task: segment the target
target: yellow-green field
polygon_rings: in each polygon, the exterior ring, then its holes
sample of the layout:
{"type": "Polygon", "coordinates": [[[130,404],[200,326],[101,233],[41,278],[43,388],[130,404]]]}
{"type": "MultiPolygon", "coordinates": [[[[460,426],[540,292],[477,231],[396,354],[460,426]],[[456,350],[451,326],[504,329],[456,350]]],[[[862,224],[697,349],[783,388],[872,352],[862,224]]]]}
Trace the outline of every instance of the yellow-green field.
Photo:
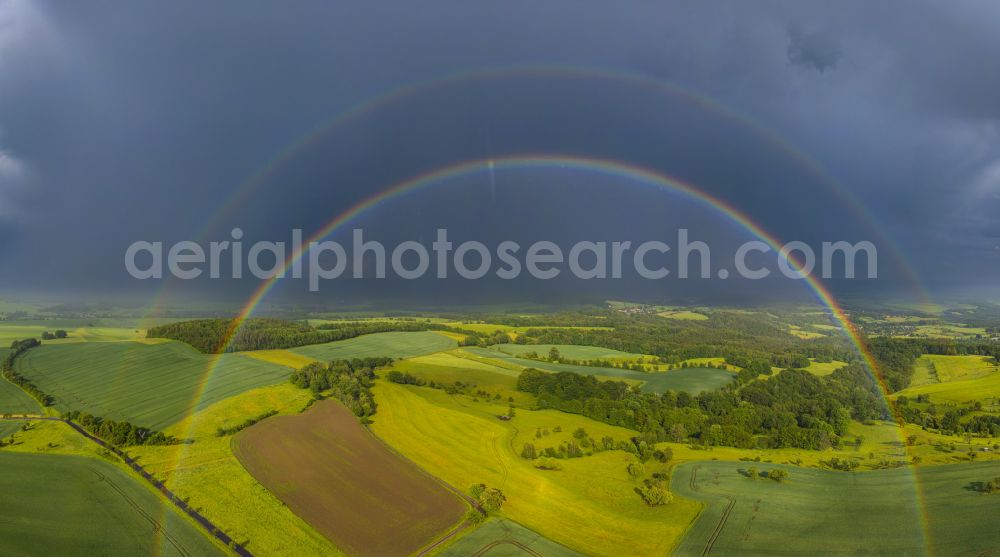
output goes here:
{"type": "Polygon", "coordinates": [[[845,362],[835,360],[830,362],[817,362],[812,358],[810,364],[805,370],[813,375],[822,376],[828,375],[839,369],[849,365],[845,362]]]}
{"type": "Polygon", "coordinates": [[[658,312],[657,315],[664,318],[678,320],[701,321],[708,320],[709,317],[701,313],[685,310],[681,310],[679,311],[666,311],[658,312]]]}
{"type": "Polygon", "coordinates": [[[288,350],[276,349],[272,350],[263,350],[244,352],[244,355],[264,361],[288,367],[295,369],[299,369],[318,360],[305,355],[292,352],[288,350]]]}
{"type": "Polygon", "coordinates": [[[911,386],[895,394],[896,397],[902,395],[912,398],[922,394],[929,395],[933,402],[946,402],[959,404],[970,403],[1000,396],[1000,369],[989,357],[977,356],[924,355],[917,360],[911,386]]]}
{"type": "Polygon", "coordinates": [[[188,499],[190,504],[256,555],[343,555],[334,546],[302,520],[295,515],[246,471],[233,454],[231,446],[231,436],[221,437],[216,435],[217,428],[232,427],[250,418],[275,409],[281,414],[296,413],[302,409],[311,397],[310,392],[285,383],[248,391],[214,404],[166,430],[167,434],[192,441],[184,444],[167,446],[144,446],[130,448],[129,453],[180,497],[188,499]]]}
{"type": "MultiPolygon", "coordinates": [[[[566,439],[580,426],[597,440],[606,434],[618,440],[630,438],[635,432],[602,424],[582,417],[553,411],[518,410],[515,418],[507,423],[495,417],[507,411],[506,404],[473,403],[469,397],[451,396],[434,389],[397,385],[379,381],[374,390],[379,406],[372,428],[381,438],[435,475],[459,487],[481,482],[500,488],[508,498],[501,513],[552,540],[589,555],[642,555],[665,554],[675,545],[686,528],[696,517],[701,505],[684,499],[662,507],[648,508],[633,490],[639,483],[631,480],[625,468],[632,457],[623,451],[606,451],[584,458],[560,460],[562,470],[542,471],[518,455],[524,442],[535,442],[540,448],[566,439]],[[547,428],[551,435],[535,440],[536,429],[547,428]],[[562,433],[552,431],[558,426],[562,433]]],[[[658,469],[650,463],[646,465],[647,475],[658,469]]]]}
{"type": "Polygon", "coordinates": [[[821,338],[825,336],[824,334],[814,331],[810,331],[802,328],[796,325],[790,325],[788,332],[792,335],[800,339],[807,340],[821,338]]]}
{"type": "Polygon", "coordinates": [[[119,327],[85,327],[67,328],[56,325],[39,325],[35,324],[21,325],[12,323],[0,323],[0,345],[7,346],[14,340],[29,338],[41,338],[42,333],[47,331],[53,333],[60,328],[67,331],[67,338],[43,341],[47,343],[59,344],[63,343],[109,341],[137,340],[145,337],[145,330],[119,327]]]}

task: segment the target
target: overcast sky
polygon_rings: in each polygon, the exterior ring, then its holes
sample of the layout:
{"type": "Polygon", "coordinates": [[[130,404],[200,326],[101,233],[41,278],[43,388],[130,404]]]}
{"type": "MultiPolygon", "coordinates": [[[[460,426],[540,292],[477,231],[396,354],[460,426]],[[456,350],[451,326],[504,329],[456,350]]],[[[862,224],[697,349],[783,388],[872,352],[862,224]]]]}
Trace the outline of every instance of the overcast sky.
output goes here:
{"type": "MultiPolygon", "coordinates": [[[[995,1],[687,1],[325,2],[53,2],[0,0],[0,290],[153,291],[162,284],[138,284],[124,272],[123,251],[134,240],[225,239],[232,225],[245,228],[248,238],[281,240],[292,227],[312,231],[354,203],[402,179],[462,160],[529,152],[615,159],[679,177],[734,205],[782,240],[872,240],[879,245],[885,284],[906,284],[906,265],[935,291],[991,287],[1000,277],[1000,4],[995,1]],[[289,148],[348,108],[401,87],[403,92],[336,126],[295,150],[289,148]],[[281,153],[288,155],[256,181],[251,179],[281,153]],[[244,195],[222,212],[227,199],[242,191],[244,195]]],[[[552,169],[500,171],[487,192],[482,174],[426,193],[414,193],[370,212],[358,223],[387,238],[421,239],[442,225],[474,238],[607,239],[647,237],[696,220],[704,235],[746,236],[721,217],[616,179],[552,169]],[[717,219],[724,234],[704,225],[717,219]]]]}

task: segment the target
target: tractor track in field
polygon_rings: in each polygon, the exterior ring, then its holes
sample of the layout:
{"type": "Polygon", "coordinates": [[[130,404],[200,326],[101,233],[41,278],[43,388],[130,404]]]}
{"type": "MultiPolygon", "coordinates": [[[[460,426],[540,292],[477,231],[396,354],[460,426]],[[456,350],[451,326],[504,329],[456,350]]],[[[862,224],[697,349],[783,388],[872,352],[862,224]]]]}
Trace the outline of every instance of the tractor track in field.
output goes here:
{"type": "MultiPolygon", "coordinates": [[[[707,541],[701,553],[702,557],[707,557],[711,552],[715,544],[725,527],[730,517],[736,502],[736,498],[728,495],[723,496],[728,500],[728,504],[724,510],[715,528],[707,541]]],[[[692,470],[689,482],[689,487],[692,491],[697,492],[701,490],[697,487],[697,473],[700,467],[696,466],[692,470]]]]}
{"type": "Polygon", "coordinates": [[[106,484],[116,492],[141,516],[152,525],[154,532],[161,532],[164,538],[180,554],[186,557],[190,557],[191,553],[164,528],[162,524],[146,511],[119,486],[100,472],[92,467],[88,469],[97,476],[100,481],[106,484]]]}
{"type": "Polygon", "coordinates": [[[528,546],[517,540],[513,539],[503,539],[501,540],[496,540],[484,546],[474,553],[473,552],[472,557],[480,557],[484,555],[492,549],[503,544],[509,544],[518,548],[533,557],[543,557],[542,554],[535,551],[528,546]]]}
{"type": "MultiPolygon", "coordinates": [[[[79,434],[101,447],[113,453],[135,472],[137,473],[179,510],[190,517],[212,537],[218,540],[235,553],[241,557],[253,557],[252,553],[221,530],[213,523],[200,513],[191,507],[151,474],[134,459],[129,456],[122,450],[89,433],[81,426],[72,421],[61,418],[50,416],[19,414],[21,415],[0,416],[0,420],[17,421],[52,421],[65,423],[79,434]]],[[[108,481],[117,492],[118,488],[112,482],[108,481]]],[[[163,527],[154,521],[154,527],[163,527]]],[[[137,505],[133,500],[129,499],[130,504],[137,505]]],[[[181,551],[185,555],[190,555],[185,551],[181,551]]]]}

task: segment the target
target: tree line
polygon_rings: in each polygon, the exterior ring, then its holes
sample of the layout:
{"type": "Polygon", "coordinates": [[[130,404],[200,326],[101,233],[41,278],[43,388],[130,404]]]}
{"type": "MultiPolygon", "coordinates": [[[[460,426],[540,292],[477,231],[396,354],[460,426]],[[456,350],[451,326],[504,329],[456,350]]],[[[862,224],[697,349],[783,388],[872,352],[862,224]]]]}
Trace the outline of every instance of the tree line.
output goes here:
{"type": "Polygon", "coordinates": [[[164,445],[176,443],[176,439],[167,436],[161,432],[135,425],[126,421],[117,421],[103,418],[79,411],[71,411],[64,415],[65,419],[79,423],[82,427],[95,436],[115,446],[154,445],[164,445]]]}
{"type": "Polygon", "coordinates": [[[16,371],[15,366],[16,359],[25,352],[30,349],[38,346],[42,343],[37,339],[31,337],[30,339],[16,340],[12,342],[10,350],[4,359],[2,365],[2,373],[5,379],[18,386],[39,402],[43,406],[50,406],[53,402],[53,397],[45,393],[29,380],[16,371]]]}

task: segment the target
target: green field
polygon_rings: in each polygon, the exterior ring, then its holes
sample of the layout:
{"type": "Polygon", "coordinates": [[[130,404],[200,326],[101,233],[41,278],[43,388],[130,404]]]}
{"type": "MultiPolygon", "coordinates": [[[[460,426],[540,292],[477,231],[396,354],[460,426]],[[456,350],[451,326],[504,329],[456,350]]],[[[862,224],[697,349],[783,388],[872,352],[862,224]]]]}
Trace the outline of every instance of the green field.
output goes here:
{"type": "Polygon", "coordinates": [[[111,419],[124,420],[155,429],[161,429],[212,403],[254,388],[285,381],[290,372],[288,368],[238,354],[202,355],[186,344],[171,341],[155,343],[129,342],[81,343],[42,346],[29,351],[19,358],[17,364],[19,371],[41,389],[55,398],[55,408],[61,411],[78,410],[111,419]]]}
{"type": "Polygon", "coordinates": [[[391,332],[370,334],[346,340],[294,348],[288,351],[321,361],[382,356],[397,358],[406,358],[450,349],[458,346],[455,340],[435,332],[426,331],[422,332],[391,332]]]}
{"type": "Polygon", "coordinates": [[[8,420],[0,420],[0,439],[5,439],[19,430],[24,422],[8,420]]]}
{"type": "Polygon", "coordinates": [[[0,555],[178,555],[224,555],[197,527],[149,490],[108,462],[79,456],[24,454],[0,451],[0,490],[5,502],[0,508],[0,555]]]}
{"type": "Polygon", "coordinates": [[[138,328],[117,327],[109,326],[81,326],[79,322],[71,321],[55,321],[51,323],[42,321],[36,324],[19,322],[0,323],[0,345],[7,346],[14,340],[29,338],[40,338],[43,332],[54,332],[60,329],[67,331],[68,337],[64,339],[53,340],[45,342],[58,343],[83,342],[125,340],[133,340],[145,337],[145,330],[138,328]]]}
{"type": "Polygon", "coordinates": [[[12,383],[1,377],[0,378],[0,414],[12,413],[13,414],[18,414],[41,413],[41,406],[30,396],[24,391],[12,383]]]}
{"type": "Polygon", "coordinates": [[[789,478],[781,484],[768,479],[751,480],[741,472],[752,466],[759,471],[779,467],[771,464],[748,462],[700,462],[681,465],[674,472],[672,488],[677,494],[704,501],[708,504],[675,553],[679,556],[724,555],[816,555],[819,547],[823,555],[923,555],[948,556],[989,555],[1000,546],[1000,531],[994,526],[999,496],[980,493],[974,489],[975,482],[984,482],[1000,474],[1000,463],[994,462],[851,473],[779,466],[789,472],[789,478]],[[919,484],[926,509],[927,539],[921,529],[925,519],[919,511],[921,503],[914,486],[919,484]]]}
{"type": "Polygon", "coordinates": [[[642,391],[660,393],[670,390],[694,393],[720,388],[734,379],[735,375],[729,371],[712,368],[684,368],[665,372],[647,373],[615,368],[597,367],[554,363],[520,358],[496,350],[480,348],[466,348],[465,351],[486,358],[491,358],[518,365],[524,368],[532,368],[553,372],[570,372],[587,375],[592,375],[608,379],[617,379],[642,382],[642,391]]]}
{"type": "Polygon", "coordinates": [[[529,557],[537,555],[548,557],[582,557],[578,553],[543,537],[536,533],[510,520],[495,517],[486,522],[476,529],[460,538],[436,555],[443,557],[468,557],[473,555],[485,557],[529,557]]]}
{"type": "Polygon", "coordinates": [[[830,362],[818,362],[811,360],[810,365],[804,370],[816,376],[824,376],[829,375],[835,371],[849,365],[845,362],[835,360],[830,362]]]}

